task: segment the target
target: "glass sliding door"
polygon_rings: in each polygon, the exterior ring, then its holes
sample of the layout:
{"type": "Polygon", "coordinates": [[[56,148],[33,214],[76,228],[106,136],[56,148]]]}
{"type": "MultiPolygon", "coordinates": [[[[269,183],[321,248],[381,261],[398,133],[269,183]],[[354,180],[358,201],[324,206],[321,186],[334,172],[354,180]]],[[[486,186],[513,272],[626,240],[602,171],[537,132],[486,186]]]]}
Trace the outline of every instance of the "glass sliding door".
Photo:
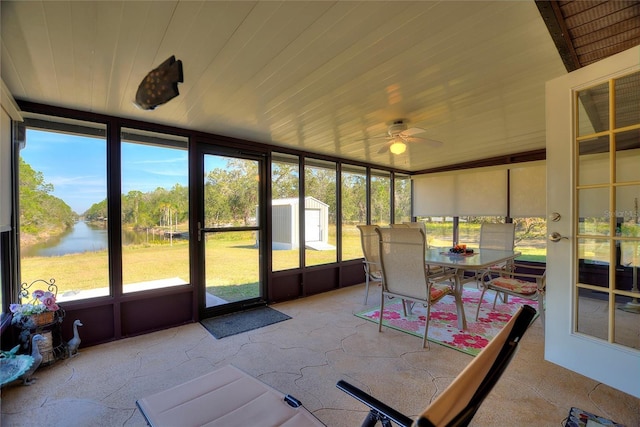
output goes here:
{"type": "Polygon", "coordinates": [[[203,168],[202,195],[203,218],[199,225],[199,240],[203,256],[203,273],[204,307],[206,311],[214,313],[228,312],[263,301],[264,290],[262,284],[262,226],[259,222],[263,205],[260,181],[264,160],[257,159],[233,157],[205,151],[202,155],[203,168]]]}

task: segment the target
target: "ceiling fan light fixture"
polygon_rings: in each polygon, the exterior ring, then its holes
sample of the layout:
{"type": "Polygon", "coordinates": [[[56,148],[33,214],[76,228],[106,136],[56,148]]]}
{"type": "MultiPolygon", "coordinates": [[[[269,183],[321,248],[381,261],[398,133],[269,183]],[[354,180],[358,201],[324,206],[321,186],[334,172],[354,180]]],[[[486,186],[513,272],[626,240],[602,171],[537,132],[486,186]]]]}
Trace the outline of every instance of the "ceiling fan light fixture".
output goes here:
{"type": "Polygon", "coordinates": [[[404,153],[406,150],[406,145],[403,141],[399,140],[396,140],[390,145],[389,150],[394,154],[398,155],[404,153]]]}

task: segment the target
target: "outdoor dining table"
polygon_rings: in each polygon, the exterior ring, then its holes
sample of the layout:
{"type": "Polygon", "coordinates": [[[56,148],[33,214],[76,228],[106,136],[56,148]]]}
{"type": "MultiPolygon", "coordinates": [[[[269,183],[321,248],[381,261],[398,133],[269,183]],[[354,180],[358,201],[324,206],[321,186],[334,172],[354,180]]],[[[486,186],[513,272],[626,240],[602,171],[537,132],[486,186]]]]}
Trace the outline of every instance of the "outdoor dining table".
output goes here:
{"type": "Polygon", "coordinates": [[[450,253],[447,248],[437,248],[433,247],[426,250],[425,255],[425,263],[429,265],[441,266],[446,268],[455,269],[454,282],[454,290],[459,330],[467,330],[466,319],[462,302],[463,278],[465,271],[483,271],[494,265],[503,263],[512,260],[521,255],[518,251],[506,250],[475,249],[473,254],[460,254],[450,253]]]}

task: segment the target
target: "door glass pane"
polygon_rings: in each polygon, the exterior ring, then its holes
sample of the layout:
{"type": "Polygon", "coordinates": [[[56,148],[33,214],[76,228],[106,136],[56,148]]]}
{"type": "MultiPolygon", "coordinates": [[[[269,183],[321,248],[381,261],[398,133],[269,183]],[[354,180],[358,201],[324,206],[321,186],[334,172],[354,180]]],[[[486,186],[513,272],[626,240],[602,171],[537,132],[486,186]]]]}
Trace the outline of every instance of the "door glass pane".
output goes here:
{"type": "Polygon", "coordinates": [[[341,170],[342,220],[342,259],[346,260],[362,258],[360,235],[356,225],[361,224],[366,224],[367,217],[366,204],[367,199],[366,188],[366,168],[348,165],[343,165],[341,170]]]}
{"type": "Polygon", "coordinates": [[[287,155],[277,153],[273,155],[271,171],[272,177],[271,181],[272,191],[272,271],[278,271],[300,267],[300,238],[299,175],[299,157],[287,155]]]}
{"type": "Polygon", "coordinates": [[[578,290],[577,309],[578,313],[577,318],[577,331],[584,334],[604,340],[608,340],[608,326],[609,322],[608,305],[609,294],[601,292],[580,288],[578,290]]]}
{"type": "MultiPolygon", "coordinates": [[[[615,329],[614,342],[632,348],[640,349],[640,323],[637,318],[640,312],[640,293],[634,297],[622,296],[617,297],[617,304],[618,310],[615,310],[615,329]]],[[[636,275],[637,278],[637,270],[636,275]]]]}
{"type": "Polygon", "coordinates": [[[391,211],[390,207],[391,195],[391,188],[390,173],[385,171],[373,170],[371,172],[371,224],[388,225],[391,221],[391,211]]]}
{"type": "Polygon", "coordinates": [[[206,287],[205,291],[206,307],[208,307],[260,297],[259,248],[255,231],[224,232],[205,233],[205,267],[206,287]]]}
{"type": "Polygon", "coordinates": [[[639,163],[640,153],[640,130],[635,130],[622,132],[616,135],[616,183],[635,181],[640,181],[640,167],[639,163]]]}
{"type": "Polygon", "coordinates": [[[578,97],[578,136],[587,135],[604,131],[609,129],[609,88],[608,81],[596,86],[579,92],[578,97]]]}
{"type": "Polygon", "coordinates": [[[610,235],[609,187],[603,187],[597,188],[578,190],[578,233],[582,235],[610,235]]]}
{"type": "Polygon", "coordinates": [[[257,226],[257,211],[259,192],[259,170],[257,161],[213,155],[205,155],[204,162],[205,168],[204,175],[205,227],[212,228],[247,226],[257,226]]]}
{"type": "Polygon", "coordinates": [[[591,138],[579,142],[579,151],[580,155],[578,159],[578,185],[600,184],[609,182],[609,139],[607,135],[603,137],[591,138]]]}
{"type": "Polygon", "coordinates": [[[605,239],[591,239],[583,238],[578,240],[579,283],[603,287],[607,289],[609,278],[609,261],[610,257],[609,246],[609,241],[605,239]]]}
{"type": "Polygon", "coordinates": [[[615,190],[616,192],[616,204],[615,215],[617,219],[619,230],[617,230],[617,234],[627,237],[639,237],[640,203],[640,184],[634,185],[617,186],[615,190]]]}
{"type": "Polygon", "coordinates": [[[412,214],[411,209],[411,183],[410,176],[406,175],[396,174],[394,176],[394,223],[410,222],[412,214]]]}
{"type": "Polygon", "coordinates": [[[204,232],[205,305],[209,307],[260,297],[262,290],[260,283],[260,243],[257,225],[259,213],[259,184],[260,168],[259,161],[205,154],[204,159],[204,227],[218,230],[204,232]],[[246,226],[247,230],[236,230],[246,226]],[[224,229],[234,227],[233,231],[224,229]]]}
{"type": "Polygon", "coordinates": [[[122,129],[121,171],[122,177],[121,217],[122,223],[122,257],[123,293],[185,284],[189,284],[189,209],[188,186],[188,138],[129,129],[122,129]]]}
{"type": "MultiPolygon", "coordinates": [[[[636,240],[626,240],[616,242],[616,258],[617,262],[616,269],[616,281],[615,288],[618,289],[638,293],[638,271],[640,268],[640,239],[636,240]]],[[[635,236],[640,237],[637,231],[636,225],[635,236]]]]}
{"type": "Polygon", "coordinates": [[[620,128],[640,123],[640,110],[637,105],[640,105],[640,72],[635,73],[621,78],[615,81],[616,127],[620,128]]]}
{"type": "Polygon", "coordinates": [[[335,163],[309,159],[305,159],[305,223],[304,230],[306,266],[337,262],[336,237],[336,185],[337,175],[335,163]]]}
{"type": "Polygon", "coordinates": [[[72,120],[66,120],[64,124],[56,123],[56,129],[65,129],[61,132],[44,129],[30,128],[27,122],[26,143],[20,152],[19,171],[20,274],[22,282],[29,283],[37,279],[49,280],[53,277],[58,288],[57,298],[59,302],[109,295],[109,278],[107,224],[106,149],[105,126],[72,120]]]}

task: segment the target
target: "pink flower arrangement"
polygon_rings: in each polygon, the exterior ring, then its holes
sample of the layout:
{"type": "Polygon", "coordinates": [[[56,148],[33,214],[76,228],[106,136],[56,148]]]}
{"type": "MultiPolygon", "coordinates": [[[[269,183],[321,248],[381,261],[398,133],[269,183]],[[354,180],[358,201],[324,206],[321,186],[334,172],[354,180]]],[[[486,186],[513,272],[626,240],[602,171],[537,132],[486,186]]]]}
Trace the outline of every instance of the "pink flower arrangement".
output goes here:
{"type": "Polygon", "coordinates": [[[59,307],[56,302],[56,298],[54,294],[48,291],[37,290],[33,292],[32,297],[46,307],[46,311],[58,311],[59,307]]]}
{"type": "Polygon", "coordinates": [[[60,308],[56,302],[56,297],[52,292],[40,290],[37,290],[32,293],[33,300],[31,303],[23,304],[11,304],[9,308],[13,315],[12,323],[18,323],[25,317],[49,311],[55,312],[60,309],[60,308]]]}

